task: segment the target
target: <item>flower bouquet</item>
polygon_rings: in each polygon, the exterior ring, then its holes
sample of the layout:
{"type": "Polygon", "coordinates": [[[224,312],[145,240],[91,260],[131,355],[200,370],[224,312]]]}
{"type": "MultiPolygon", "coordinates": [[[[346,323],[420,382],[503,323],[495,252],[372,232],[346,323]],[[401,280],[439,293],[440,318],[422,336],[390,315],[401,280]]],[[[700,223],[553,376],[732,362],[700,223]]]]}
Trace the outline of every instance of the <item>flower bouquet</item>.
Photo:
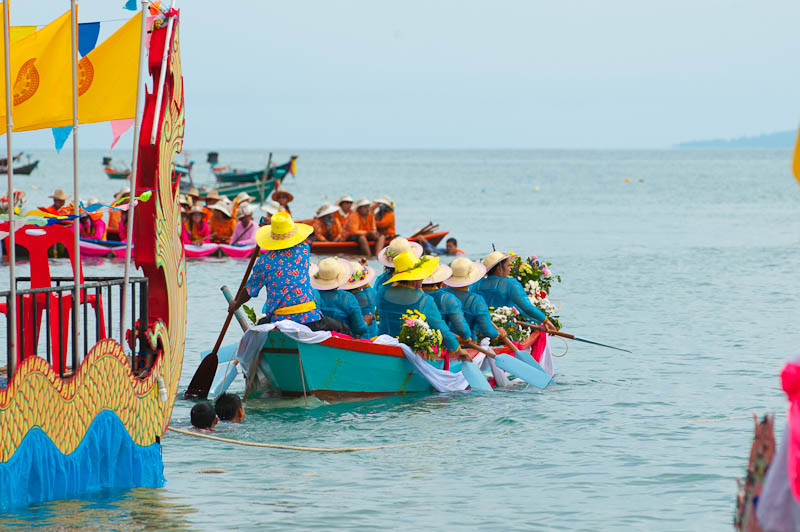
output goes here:
{"type": "MultiPolygon", "coordinates": [[[[25,201],[25,192],[20,190],[14,190],[13,197],[13,206],[15,215],[20,213],[20,208],[24,205],[25,201]]],[[[0,197],[0,214],[8,214],[9,210],[9,197],[8,193],[0,197]]]]}
{"type": "Polygon", "coordinates": [[[528,332],[514,322],[519,317],[519,312],[516,308],[503,306],[498,308],[490,307],[490,315],[493,325],[497,328],[505,329],[509,337],[513,341],[520,342],[528,337],[528,332]]]}
{"type": "Polygon", "coordinates": [[[407,345],[414,351],[427,360],[432,360],[441,351],[443,339],[440,330],[431,329],[426,320],[426,316],[419,311],[407,309],[406,313],[401,317],[404,321],[398,337],[399,341],[407,345]]]}
{"type": "Polygon", "coordinates": [[[526,259],[515,255],[511,262],[511,276],[517,279],[523,286],[532,304],[539,308],[557,328],[561,330],[561,324],[558,315],[558,307],[548,299],[548,295],[554,282],[561,283],[561,276],[553,275],[549,268],[552,263],[539,260],[537,256],[532,255],[526,259]]]}

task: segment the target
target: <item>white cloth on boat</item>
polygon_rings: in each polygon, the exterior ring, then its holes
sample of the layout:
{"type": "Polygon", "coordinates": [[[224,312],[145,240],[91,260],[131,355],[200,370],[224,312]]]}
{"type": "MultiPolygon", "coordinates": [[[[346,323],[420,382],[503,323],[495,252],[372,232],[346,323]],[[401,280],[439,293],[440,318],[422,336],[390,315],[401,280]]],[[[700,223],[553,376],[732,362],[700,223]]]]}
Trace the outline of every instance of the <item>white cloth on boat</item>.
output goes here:
{"type": "Polygon", "coordinates": [[[539,362],[543,369],[552,377],[554,377],[554,370],[552,356],[551,351],[551,347],[552,337],[548,335],[547,340],[546,346],[543,352],[539,362]]]}
{"type": "Polygon", "coordinates": [[[236,355],[243,372],[247,375],[252,362],[263,347],[270,331],[276,329],[297,342],[315,344],[324,342],[332,336],[329,331],[313,331],[303,324],[288,320],[282,320],[277,322],[264,324],[251,327],[245,332],[238,346],[236,355]]]}
{"type": "Polygon", "coordinates": [[[412,367],[430,383],[433,388],[440,392],[449,392],[465,390],[469,386],[467,381],[461,372],[456,373],[438,369],[434,367],[423,359],[408,346],[399,342],[397,338],[387,335],[380,335],[373,340],[374,343],[385,345],[394,345],[400,347],[412,367]]]}
{"type": "MultiPolygon", "coordinates": [[[[507,376],[506,372],[499,368],[496,364],[493,358],[487,356],[481,353],[472,360],[483,370],[488,366],[490,369],[495,380],[496,386],[499,388],[506,388],[511,386],[511,383],[507,376]],[[481,357],[481,364],[475,361],[480,359],[478,358],[481,357]]],[[[484,338],[481,342],[481,347],[495,351],[489,346],[490,342],[489,338],[484,338]]]]}

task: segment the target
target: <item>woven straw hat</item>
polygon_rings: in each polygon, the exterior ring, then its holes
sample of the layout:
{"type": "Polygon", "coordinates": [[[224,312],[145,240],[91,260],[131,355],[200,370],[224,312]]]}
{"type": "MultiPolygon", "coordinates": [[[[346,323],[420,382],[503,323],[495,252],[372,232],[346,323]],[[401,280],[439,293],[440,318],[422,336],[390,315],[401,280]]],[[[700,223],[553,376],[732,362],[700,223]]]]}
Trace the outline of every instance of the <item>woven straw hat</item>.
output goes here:
{"type": "Polygon", "coordinates": [[[454,271],[448,266],[440,264],[436,270],[430,275],[423,280],[423,285],[432,285],[441,283],[447,279],[450,278],[454,271]]]}
{"type": "Polygon", "coordinates": [[[374,201],[377,203],[382,204],[394,209],[395,205],[392,199],[387,195],[384,195],[374,201]]]}
{"type": "Polygon", "coordinates": [[[351,262],[353,273],[344,285],[340,286],[339,289],[344,290],[350,290],[371,284],[376,275],[375,270],[369,266],[363,266],[357,262],[351,262]]]}
{"type": "Polygon", "coordinates": [[[487,271],[492,269],[496,265],[510,256],[498,251],[493,251],[482,260],[483,264],[486,268],[487,271]]]}
{"type": "Polygon", "coordinates": [[[353,209],[357,209],[364,206],[370,206],[371,204],[370,200],[365,197],[361,197],[353,206],[353,209]]]}
{"type": "Polygon", "coordinates": [[[281,206],[276,202],[272,200],[271,200],[267,202],[266,203],[264,207],[263,206],[264,211],[272,215],[274,215],[280,212],[281,206]]]}
{"type": "Polygon", "coordinates": [[[279,212],[272,216],[271,224],[260,227],[256,233],[256,237],[257,243],[261,249],[272,250],[286,249],[294,246],[304,241],[313,231],[313,227],[300,223],[295,223],[289,213],[279,212]]]}
{"type": "Polygon", "coordinates": [[[291,193],[284,189],[278,189],[280,190],[275,190],[271,196],[271,199],[277,201],[278,197],[283,196],[289,197],[288,198],[289,202],[293,201],[294,197],[291,193]]]}
{"type": "Polygon", "coordinates": [[[379,262],[383,265],[390,268],[394,268],[393,260],[395,257],[404,252],[410,252],[418,258],[422,256],[423,252],[423,249],[421,245],[415,242],[411,242],[401,236],[393,239],[390,243],[379,252],[378,257],[379,262]]]}
{"type": "Polygon", "coordinates": [[[312,286],[319,290],[331,290],[336,289],[346,283],[351,276],[353,268],[350,262],[344,259],[333,257],[329,257],[316,264],[311,264],[309,269],[310,281],[312,286]]]}
{"type": "Polygon", "coordinates": [[[114,199],[117,200],[122,197],[130,194],[130,188],[129,186],[125,186],[116,193],[114,195],[114,199]]]}
{"type": "Polygon", "coordinates": [[[212,189],[206,194],[205,198],[206,200],[210,199],[215,200],[221,200],[222,198],[216,189],[212,189]]]}
{"type": "Polygon", "coordinates": [[[189,213],[190,215],[195,214],[202,214],[204,217],[206,213],[200,205],[195,204],[190,210],[189,213]]]}
{"type": "Polygon", "coordinates": [[[247,204],[242,205],[238,208],[236,217],[239,219],[249,216],[253,216],[254,209],[251,205],[247,204]]]}
{"type": "Polygon", "coordinates": [[[249,202],[254,200],[257,198],[250,196],[247,192],[243,191],[238,194],[235,198],[240,204],[244,202],[249,202]]]}
{"type": "Polygon", "coordinates": [[[72,195],[67,195],[63,189],[56,189],[53,194],[49,196],[49,198],[66,201],[70,199],[72,195]]]}
{"type": "Polygon", "coordinates": [[[326,202],[321,205],[317,210],[316,215],[317,218],[321,218],[328,215],[332,214],[338,211],[338,207],[326,202]]]}
{"type": "Polygon", "coordinates": [[[210,207],[211,210],[216,210],[224,214],[229,218],[232,216],[231,210],[229,208],[226,204],[222,202],[219,202],[210,207]]]}
{"type": "Polygon", "coordinates": [[[341,206],[339,205],[344,202],[348,202],[353,203],[353,199],[350,195],[346,194],[342,195],[336,203],[337,206],[341,206]]]}
{"type": "Polygon", "coordinates": [[[483,264],[476,262],[464,257],[460,257],[452,261],[450,265],[453,274],[447,279],[442,282],[446,285],[453,287],[462,287],[471,285],[482,278],[486,272],[486,268],[483,264]]]}
{"type": "Polygon", "coordinates": [[[395,274],[387,281],[383,284],[385,285],[400,281],[407,281],[422,280],[431,275],[439,266],[439,257],[423,257],[419,259],[410,252],[405,252],[395,257],[394,262],[395,274]]]}

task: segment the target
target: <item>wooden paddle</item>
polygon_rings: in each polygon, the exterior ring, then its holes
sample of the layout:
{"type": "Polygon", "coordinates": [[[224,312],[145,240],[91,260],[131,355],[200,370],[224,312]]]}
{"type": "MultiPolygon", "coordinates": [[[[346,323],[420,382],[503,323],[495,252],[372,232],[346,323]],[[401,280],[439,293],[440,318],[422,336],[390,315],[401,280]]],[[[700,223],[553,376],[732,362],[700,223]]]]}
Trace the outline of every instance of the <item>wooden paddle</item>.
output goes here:
{"type": "Polygon", "coordinates": [[[524,350],[519,350],[508,337],[504,337],[503,342],[515,353],[515,357],[529,365],[542,371],[546,371],[544,369],[535,359],[530,353],[524,350]]]}
{"type": "Polygon", "coordinates": [[[429,221],[425,226],[414,233],[409,237],[409,239],[425,233],[427,231],[434,225],[432,221],[429,221]]]}
{"type": "Polygon", "coordinates": [[[483,349],[473,342],[469,341],[464,344],[469,347],[477,350],[493,358],[500,368],[513,374],[537,388],[544,389],[552,380],[549,374],[509,355],[504,353],[496,354],[490,350],[483,349]]]}
{"type": "Polygon", "coordinates": [[[577,337],[571,334],[558,331],[549,330],[544,327],[526,322],[517,320],[514,320],[518,325],[526,327],[532,330],[547,332],[548,334],[561,337],[568,339],[612,349],[629,353],[632,353],[632,351],[593,341],[577,337]]]}
{"type": "MultiPolygon", "coordinates": [[[[185,398],[206,398],[214,379],[218,365],[218,358],[217,354],[229,325],[235,313],[229,310],[228,314],[216,343],[211,353],[203,359],[192,379],[185,393],[185,398]]],[[[255,262],[260,254],[260,247],[256,246],[252,253],[245,273],[236,296],[237,301],[243,292],[255,262]]]]}

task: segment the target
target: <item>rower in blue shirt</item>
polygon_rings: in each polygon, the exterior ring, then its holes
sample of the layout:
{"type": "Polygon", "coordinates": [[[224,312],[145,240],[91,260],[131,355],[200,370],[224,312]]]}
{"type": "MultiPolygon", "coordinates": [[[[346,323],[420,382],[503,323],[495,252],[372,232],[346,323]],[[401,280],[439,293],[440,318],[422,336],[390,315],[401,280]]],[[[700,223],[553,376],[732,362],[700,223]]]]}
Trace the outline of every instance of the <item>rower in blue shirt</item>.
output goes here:
{"type": "Polygon", "coordinates": [[[451,276],[453,272],[449,266],[444,265],[440,265],[430,276],[423,280],[422,286],[424,293],[432,297],[440,313],[450,329],[458,337],[467,340],[472,339],[472,334],[462,311],[462,306],[458,298],[447,290],[443,289],[443,282],[451,276]]]}
{"type": "Polygon", "coordinates": [[[367,324],[367,330],[363,337],[368,338],[373,338],[378,335],[378,324],[375,318],[376,308],[377,294],[374,288],[370,284],[376,276],[375,270],[367,265],[356,262],[351,262],[353,269],[353,273],[346,283],[337,289],[347,291],[355,296],[359,304],[363,318],[367,324]]]}
{"type": "Polygon", "coordinates": [[[315,288],[315,299],[319,308],[324,316],[343,322],[349,327],[355,337],[360,337],[367,334],[367,323],[362,315],[360,306],[355,296],[349,292],[337,289],[348,281],[352,274],[352,266],[349,261],[333,257],[324,259],[317,265],[311,265],[309,273],[311,285],[315,288]]]}
{"type": "Polygon", "coordinates": [[[556,330],[555,326],[547,319],[546,315],[531,302],[521,283],[517,279],[510,277],[510,256],[494,250],[482,261],[487,271],[486,277],[475,284],[473,291],[483,297],[489,307],[516,307],[522,315],[535,322],[540,323],[549,330],[556,330]]]}
{"type": "Polygon", "coordinates": [[[384,272],[378,276],[373,284],[376,294],[376,298],[379,298],[381,293],[385,288],[385,284],[394,274],[394,266],[393,261],[395,257],[404,252],[411,252],[415,258],[419,258],[423,255],[423,250],[421,245],[415,242],[411,242],[404,238],[400,237],[396,237],[385,247],[378,253],[377,259],[385,268],[384,272]]]}
{"type": "Polygon", "coordinates": [[[403,324],[403,315],[417,310],[424,315],[429,326],[433,329],[439,330],[442,334],[444,346],[449,352],[462,359],[472,359],[469,355],[461,349],[458,340],[442,317],[432,297],[424,293],[421,288],[423,280],[436,270],[439,262],[438,258],[425,257],[419,260],[410,252],[403,252],[394,258],[395,274],[386,282],[388,286],[378,295],[377,312],[380,317],[379,333],[398,337],[403,324]]]}
{"type": "Polygon", "coordinates": [[[470,286],[479,281],[486,271],[484,265],[472,261],[467,258],[460,257],[451,262],[452,275],[444,281],[447,291],[460,301],[463,313],[474,339],[478,341],[486,337],[493,339],[497,338],[501,340],[508,335],[504,329],[497,329],[492,323],[488,306],[480,295],[470,290],[470,286]]]}

